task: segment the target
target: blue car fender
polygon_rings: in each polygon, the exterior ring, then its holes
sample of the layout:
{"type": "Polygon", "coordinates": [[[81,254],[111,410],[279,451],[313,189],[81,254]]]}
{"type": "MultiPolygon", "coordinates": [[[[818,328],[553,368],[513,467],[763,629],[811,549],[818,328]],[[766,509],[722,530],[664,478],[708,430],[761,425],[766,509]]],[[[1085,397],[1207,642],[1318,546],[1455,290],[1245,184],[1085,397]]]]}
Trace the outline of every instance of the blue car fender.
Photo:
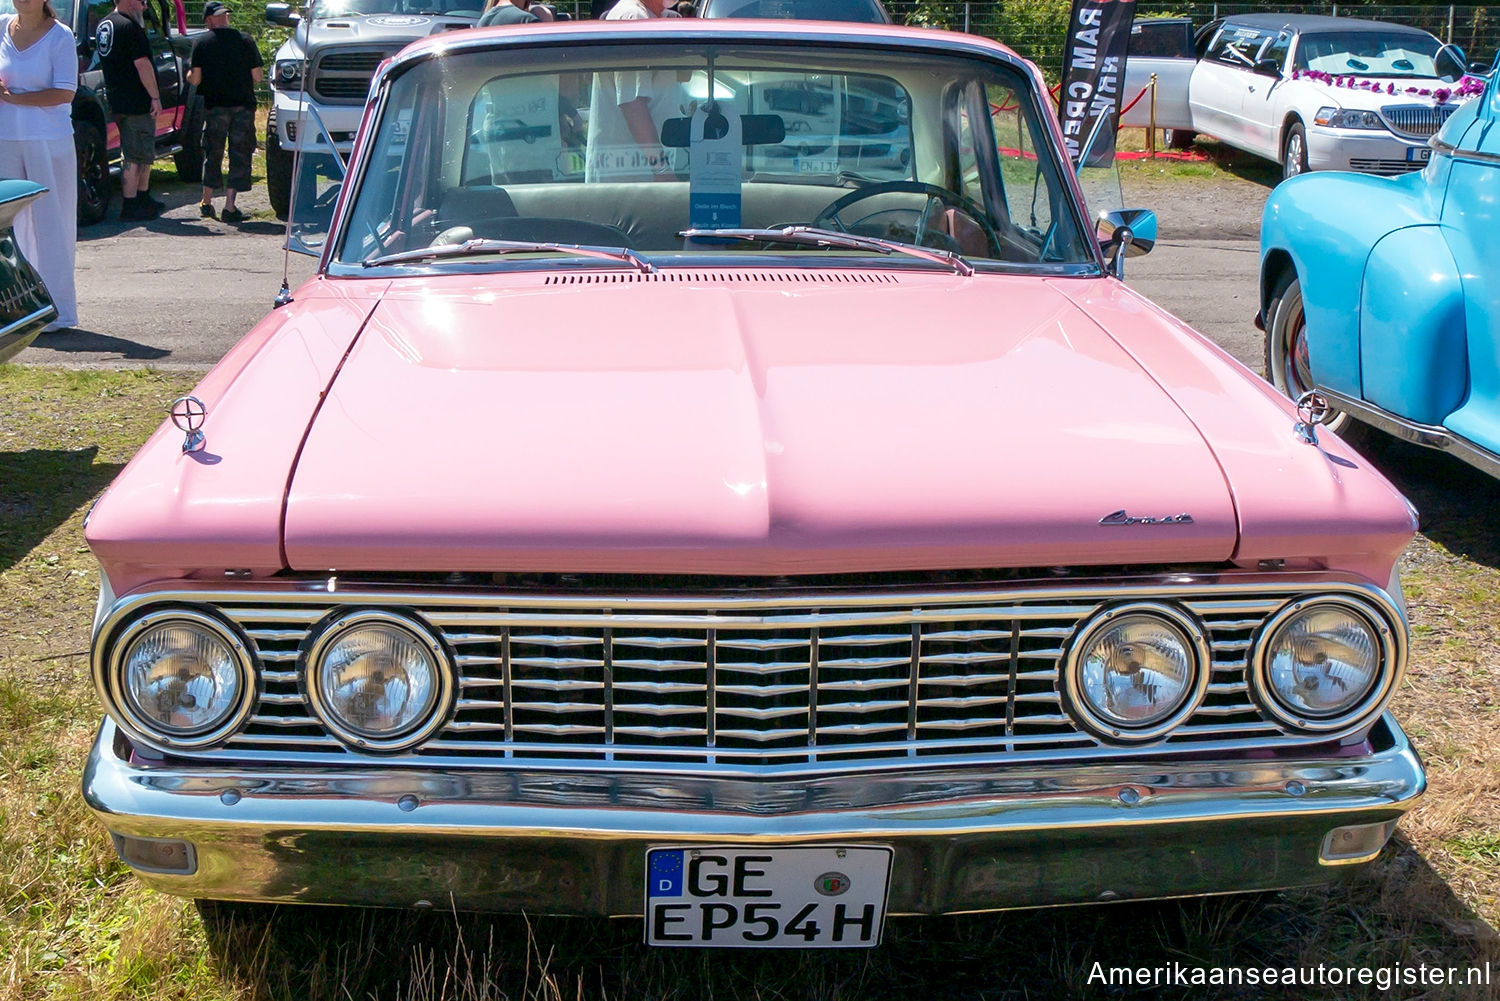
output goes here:
{"type": "Polygon", "coordinates": [[[1464,401],[1469,383],[1464,290],[1458,268],[1439,226],[1402,228],[1382,238],[1373,248],[1366,265],[1359,311],[1359,336],[1364,399],[1388,411],[1419,423],[1439,425],[1464,401]]]}
{"type": "Polygon", "coordinates": [[[1389,178],[1350,173],[1318,172],[1289,179],[1278,186],[1268,198],[1262,217],[1261,308],[1269,326],[1268,306],[1276,287],[1290,268],[1300,280],[1313,374],[1318,384],[1355,397],[1361,396],[1360,310],[1365,272],[1373,248],[1390,234],[1411,227],[1434,227],[1441,207],[1432,203],[1421,173],[1389,178]]]}

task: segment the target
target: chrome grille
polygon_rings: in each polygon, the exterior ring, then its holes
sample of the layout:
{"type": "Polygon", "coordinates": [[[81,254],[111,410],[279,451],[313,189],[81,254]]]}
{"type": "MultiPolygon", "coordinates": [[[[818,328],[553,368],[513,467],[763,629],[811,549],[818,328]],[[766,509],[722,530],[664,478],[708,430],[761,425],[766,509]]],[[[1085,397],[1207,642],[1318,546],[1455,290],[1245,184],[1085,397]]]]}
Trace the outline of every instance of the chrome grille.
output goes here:
{"type": "Polygon", "coordinates": [[[1446,121],[1457,109],[1459,105],[1414,105],[1388,106],[1381,108],[1381,115],[1392,130],[1398,134],[1409,138],[1424,139],[1435,135],[1446,121]]]}
{"type": "Polygon", "coordinates": [[[492,759],[542,759],[767,766],[1004,754],[1028,757],[1129,752],[1100,742],[1075,726],[1059,699],[1059,670],[1066,644],[1083,622],[1109,602],[1145,595],[1176,601],[1206,625],[1213,661],[1208,695],[1198,710],[1166,742],[1181,747],[1296,740],[1261,715],[1247,692],[1247,663],[1256,629],[1289,598],[1286,592],[1162,595],[1160,588],[1062,589],[962,594],[804,596],[782,603],[618,597],[588,601],[529,595],[424,597],[340,586],[337,595],[284,592],[207,598],[251,638],[261,665],[261,696],[248,725],[212,756],[239,755],[263,759],[363,759],[333,738],[312,715],[299,689],[299,661],[319,623],[343,608],[380,606],[414,613],[437,630],[454,653],[461,680],[453,717],[433,739],[398,760],[479,764],[492,759]]]}
{"type": "Polygon", "coordinates": [[[336,104],[362,104],[366,99],[371,81],[378,64],[396,50],[338,48],[323,52],[318,56],[309,72],[308,89],[316,100],[336,104]]]}
{"type": "Polygon", "coordinates": [[[1361,172],[1377,174],[1392,175],[1408,173],[1419,170],[1426,166],[1427,161],[1413,161],[1352,158],[1350,162],[1350,169],[1361,172]]]}

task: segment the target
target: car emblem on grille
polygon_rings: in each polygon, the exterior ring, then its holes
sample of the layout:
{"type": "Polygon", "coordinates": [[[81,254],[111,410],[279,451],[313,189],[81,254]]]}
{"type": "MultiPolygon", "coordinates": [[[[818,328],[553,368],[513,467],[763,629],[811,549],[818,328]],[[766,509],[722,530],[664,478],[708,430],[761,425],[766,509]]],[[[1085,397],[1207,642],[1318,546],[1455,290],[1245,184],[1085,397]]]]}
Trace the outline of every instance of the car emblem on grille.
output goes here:
{"type": "Polygon", "coordinates": [[[1107,515],[1099,520],[1099,524],[1105,526],[1146,525],[1174,525],[1193,524],[1194,520],[1191,515],[1186,513],[1156,517],[1134,517],[1129,515],[1126,510],[1120,509],[1107,515]]]}
{"type": "Polygon", "coordinates": [[[192,396],[182,396],[173,402],[170,409],[171,420],[177,428],[185,433],[186,437],[182,446],[182,452],[193,452],[201,450],[205,443],[205,436],[201,429],[206,417],[206,407],[201,400],[192,396]]]}
{"type": "Polygon", "coordinates": [[[821,895],[830,897],[841,895],[849,890],[852,884],[850,878],[842,873],[831,871],[819,875],[814,882],[814,888],[821,895]]]}

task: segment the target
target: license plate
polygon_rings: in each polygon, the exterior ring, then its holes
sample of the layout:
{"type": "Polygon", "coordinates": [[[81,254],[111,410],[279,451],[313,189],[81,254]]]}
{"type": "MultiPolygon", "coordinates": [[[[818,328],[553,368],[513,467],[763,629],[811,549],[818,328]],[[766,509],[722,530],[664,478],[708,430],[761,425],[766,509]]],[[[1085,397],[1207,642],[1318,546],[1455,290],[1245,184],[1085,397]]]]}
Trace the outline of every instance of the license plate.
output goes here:
{"type": "Polygon", "coordinates": [[[882,935],[893,851],[888,847],[781,847],[761,850],[736,847],[660,848],[647,850],[646,941],[649,945],[672,947],[806,948],[866,948],[878,945],[882,935]]]}
{"type": "Polygon", "coordinates": [[[796,172],[800,174],[833,174],[837,172],[839,167],[839,160],[831,158],[798,158],[795,162],[796,172]]]}
{"type": "Polygon", "coordinates": [[[1410,162],[1424,162],[1429,160],[1432,152],[1431,147],[1409,147],[1406,152],[1406,159],[1410,162]]]}

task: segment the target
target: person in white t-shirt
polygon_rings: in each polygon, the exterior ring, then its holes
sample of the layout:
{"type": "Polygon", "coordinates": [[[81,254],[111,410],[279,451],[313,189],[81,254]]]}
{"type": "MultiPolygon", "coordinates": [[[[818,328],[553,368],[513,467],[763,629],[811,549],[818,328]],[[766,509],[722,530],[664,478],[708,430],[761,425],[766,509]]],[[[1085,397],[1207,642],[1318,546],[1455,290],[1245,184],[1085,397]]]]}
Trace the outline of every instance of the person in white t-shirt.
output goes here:
{"type": "MultiPolygon", "coordinates": [[[[663,121],[678,114],[679,90],[675,73],[645,70],[595,74],[588,128],[588,155],[585,168],[586,181],[676,180],[673,157],[660,144],[660,128],[663,121]]],[[[605,21],[661,18],[669,0],[620,0],[602,16],[605,21]]]]}
{"type": "Polygon", "coordinates": [[[78,58],[73,34],[58,20],[48,0],[13,0],[16,13],[0,15],[0,177],[27,179],[49,190],[18,215],[14,231],[21,251],[41,275],[58,312],[58,318],[47,330],[71,327],[78,323],[74,276],[76,225],[77,172],[70,107],[78,82],[78,58]]]}

